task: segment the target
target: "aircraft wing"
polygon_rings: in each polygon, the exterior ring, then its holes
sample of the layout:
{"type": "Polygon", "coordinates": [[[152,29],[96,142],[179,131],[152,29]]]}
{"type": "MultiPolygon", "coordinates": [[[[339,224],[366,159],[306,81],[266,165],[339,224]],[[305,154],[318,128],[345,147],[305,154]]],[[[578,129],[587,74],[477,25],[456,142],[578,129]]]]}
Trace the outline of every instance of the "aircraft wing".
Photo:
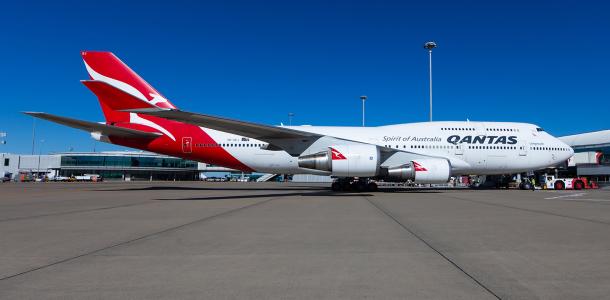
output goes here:
{"type": "Polygon", "coordinates": [[[25,114],[57,123],[78,129],[90,132],[98,132],[107,136],[130,138],[147,138],[152,139],[164,135],[161,133],[153,132],[149,132],[125,128],[100,123],[85,121],[64,117],[41,112],[22,112],[25,114]]]}
{"type": "Polygon", "coordinates": [[[173,109],[148,108],[150,109],[133,109],[123,110],[129,112],[149,115],[191,124],[221,131],[249,137],[269,142],[279,139],[285,139],[322,137],[322,135],[292,129],[261,124],[208,115],[189,112],[173,109]]]}

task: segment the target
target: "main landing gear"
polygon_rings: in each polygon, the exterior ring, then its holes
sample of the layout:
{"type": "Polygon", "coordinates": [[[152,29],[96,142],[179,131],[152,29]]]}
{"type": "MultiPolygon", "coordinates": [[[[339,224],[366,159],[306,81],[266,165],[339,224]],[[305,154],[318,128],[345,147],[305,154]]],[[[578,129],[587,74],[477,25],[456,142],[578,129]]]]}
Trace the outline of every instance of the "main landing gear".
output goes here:
{"type": "Polygon", "coordinates": [[[378,187],[376,183],[368,178],[339,178],[332,182],[331,189],[333,191],[358,192],[372,192],[377,191],[378,187]]]}

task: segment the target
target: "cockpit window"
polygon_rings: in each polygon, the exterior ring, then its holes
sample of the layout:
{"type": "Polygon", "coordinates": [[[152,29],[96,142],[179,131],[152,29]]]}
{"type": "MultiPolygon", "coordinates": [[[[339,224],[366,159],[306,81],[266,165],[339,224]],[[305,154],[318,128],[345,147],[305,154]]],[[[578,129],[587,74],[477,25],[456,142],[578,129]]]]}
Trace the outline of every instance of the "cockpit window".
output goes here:
{"type": "Polygon", "coordinates": [[[538,131],[536,132],[544,132],[544,129],[539,127],[535,129],[538,131]]]}

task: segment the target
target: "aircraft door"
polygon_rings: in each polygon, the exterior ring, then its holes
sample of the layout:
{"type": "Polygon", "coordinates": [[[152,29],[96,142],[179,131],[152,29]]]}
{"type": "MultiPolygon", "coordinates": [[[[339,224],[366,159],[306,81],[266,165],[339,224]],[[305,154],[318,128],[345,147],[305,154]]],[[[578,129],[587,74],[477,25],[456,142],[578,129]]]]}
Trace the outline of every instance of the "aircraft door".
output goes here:
{"type": "Polygon", "coordinates": [[[479,136],[486,136],[487,132],[485,127],[484,124],[485,123],[477,122],[473,122],[475,130],[476,130],[476,135],[479,136]]]}
{"type": "Polygon", "coordinates": [[[183,153],[192,153],[192,137],[183,137],[182,140],[182,149],[183,153]]]}
{"type": "Polygon", "coordinates": [[[528,152],[527,145],[527,143],[528,142],[524,141],[518,144],[519,154],[521,156],[527,156],[528,152]]]}
{"type": "Polygon", "coordinates": [[[458,155],[463,155],[464,153],[464,148],[467,147],[467,144],[457,143],[459,144],[455,144],[455,154],[458,155]]]}

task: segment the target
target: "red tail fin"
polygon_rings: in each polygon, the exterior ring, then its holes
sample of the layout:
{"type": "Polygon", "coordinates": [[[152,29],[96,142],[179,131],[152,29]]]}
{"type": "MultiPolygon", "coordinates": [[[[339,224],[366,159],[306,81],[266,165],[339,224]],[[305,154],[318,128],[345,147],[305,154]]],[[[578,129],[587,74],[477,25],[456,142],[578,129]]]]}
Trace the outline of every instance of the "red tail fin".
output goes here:
{"type": "Polygon", "coordinates": [[[146,106],[164,108],[174,108],[176,107],[165,98],[149,84],[132,70],[111,52],[83,51],[81,54],[90,77],[95,81],[105,83],[111,87],[106,86],[100,83],[91,83],[91,81],[84,81],[85,84],[97,95],[108,122],[114,122],[125,121],[128,117],[128,113],[120,112],[116,111],[118,106],[122,109],[141,108],[146,106]],[[117,89],[120,91],[112,91],[112,87],[117,89]],[[122,97],[116,97],[121,94],[125,95],[122,97]],[[135,100],[140,99],[142,103],[135,100]]]}

